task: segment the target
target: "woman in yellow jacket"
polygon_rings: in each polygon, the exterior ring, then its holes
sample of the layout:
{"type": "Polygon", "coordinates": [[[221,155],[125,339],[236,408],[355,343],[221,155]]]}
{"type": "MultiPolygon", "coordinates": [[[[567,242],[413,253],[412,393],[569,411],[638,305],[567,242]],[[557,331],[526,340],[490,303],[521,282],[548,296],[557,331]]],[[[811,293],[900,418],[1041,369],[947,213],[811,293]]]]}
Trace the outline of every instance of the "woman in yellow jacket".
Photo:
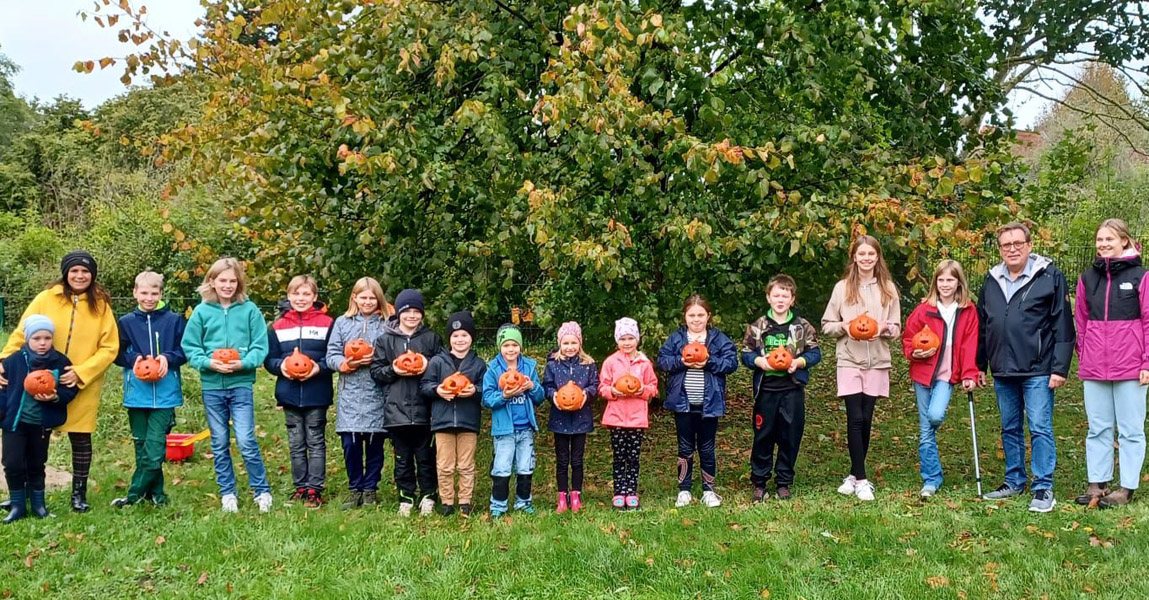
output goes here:
{"type": "MultiPolygon", "coordinates": [[[[75,512],[88,512],[87,483],[92,457],[92,434],[96,427],[98,405],[105,372],[113,363],[119,348],[117,324],[110,304],[110,295],[96,282],[97,266],[95,259],[86,251],[73,251],[63,258],[61,266],[62,277],[34,298],[23,314],[20,325],[14,329],[0,355],[2,359],[19,350],[24,343],[23,319],[32,314],[44,314],[53,321],[57,334],[54,339],[54,348],[68,356],[73,365],[60,375],[61,382],[67,385],[75,383],[81,391],[67,407],[67,422],[56,430],[68,433],[72,451],[73,475],[72,507],[75,512]]],[[[0,385],[7,384],[0,368],[0,385]]]]}

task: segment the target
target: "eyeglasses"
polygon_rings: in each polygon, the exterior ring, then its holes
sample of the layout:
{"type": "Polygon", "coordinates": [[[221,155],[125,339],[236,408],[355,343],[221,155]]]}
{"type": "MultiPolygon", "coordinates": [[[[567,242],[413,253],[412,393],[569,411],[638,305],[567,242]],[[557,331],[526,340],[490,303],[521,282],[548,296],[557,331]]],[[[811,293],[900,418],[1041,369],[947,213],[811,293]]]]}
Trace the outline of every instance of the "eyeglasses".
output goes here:
{"type": "Polygon", "coordinates": [[[1024,247],[1031,242],[1027,241],[1017,241],[1011,242],[999,243],[999,248],[1004,251],[1020,249],[1024,247]]]}

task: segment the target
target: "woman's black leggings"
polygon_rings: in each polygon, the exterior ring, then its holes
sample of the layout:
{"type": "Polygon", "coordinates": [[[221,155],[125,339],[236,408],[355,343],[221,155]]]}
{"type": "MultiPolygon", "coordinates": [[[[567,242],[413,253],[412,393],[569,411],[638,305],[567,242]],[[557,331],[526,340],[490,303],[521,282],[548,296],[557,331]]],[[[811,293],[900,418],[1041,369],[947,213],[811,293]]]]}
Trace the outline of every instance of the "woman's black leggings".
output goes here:
{"type": "Polygon", "coordinates": [[[72,453],[73,477],[85,479],[89,477],[90,469],[92,461],[92,433],[69,432],[68,435],[71,447],[72,453]]]}
{"type": "Polygon", "coordinates": [[[867,479],[867,475],[865,463],[870,443],[876,397],[860,393],[844,396],[846,406],[848,445],[851,463],[851,474],[858,480],[867,479]]]}

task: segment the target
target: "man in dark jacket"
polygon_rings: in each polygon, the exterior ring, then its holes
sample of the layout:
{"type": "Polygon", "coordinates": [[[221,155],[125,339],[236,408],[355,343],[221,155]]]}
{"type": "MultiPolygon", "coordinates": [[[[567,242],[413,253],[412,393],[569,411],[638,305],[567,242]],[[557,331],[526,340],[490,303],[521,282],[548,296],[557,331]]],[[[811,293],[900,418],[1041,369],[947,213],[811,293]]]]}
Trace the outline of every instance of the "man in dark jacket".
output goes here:
{"type": "Polygon", "coordinates": [[[1054,390],[1065,383],[1071,361],[1075,338],[1073,315],[1068,299],[1068,287],[1065,277],[1047,258],[1031,253],[1032,244],[1029,229],[1022,223],[1010,223],[998,229],[997,238],[1003,262],[990,270],[978,298],[979,338],[977,361],[982,386],[987,369],[992,372],[1002,426],[1002,436],[1006,465],[1005,483],[984,497],[988,499],[1004,499],[1024,493],[1027,482],[1022,411],[1029,424],[1032,448],[1033,496],[1029,509],[1035,512],[1050,512],[1055,504],[1052,492],[1052,478],[1056,463],[1056,449],[1052,430],[1054,390]]]}

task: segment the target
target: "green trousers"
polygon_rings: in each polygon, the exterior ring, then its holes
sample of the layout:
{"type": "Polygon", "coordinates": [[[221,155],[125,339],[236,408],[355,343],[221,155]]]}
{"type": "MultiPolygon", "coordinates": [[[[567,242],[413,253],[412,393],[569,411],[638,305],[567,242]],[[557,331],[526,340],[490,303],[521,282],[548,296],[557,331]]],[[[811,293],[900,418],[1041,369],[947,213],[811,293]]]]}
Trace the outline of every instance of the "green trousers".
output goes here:
{"type": "Polygon", "coordinates": [[[128,500],[133,503],[148,497],[160,505],[168,500],[164,490],[164,482],[162,468],[166,454],[166,437],[174,425],[174,409],[160,409],[128,408],[129,423],[135,446],[136,466],[131,481],[128,493],[128,500]]]}

